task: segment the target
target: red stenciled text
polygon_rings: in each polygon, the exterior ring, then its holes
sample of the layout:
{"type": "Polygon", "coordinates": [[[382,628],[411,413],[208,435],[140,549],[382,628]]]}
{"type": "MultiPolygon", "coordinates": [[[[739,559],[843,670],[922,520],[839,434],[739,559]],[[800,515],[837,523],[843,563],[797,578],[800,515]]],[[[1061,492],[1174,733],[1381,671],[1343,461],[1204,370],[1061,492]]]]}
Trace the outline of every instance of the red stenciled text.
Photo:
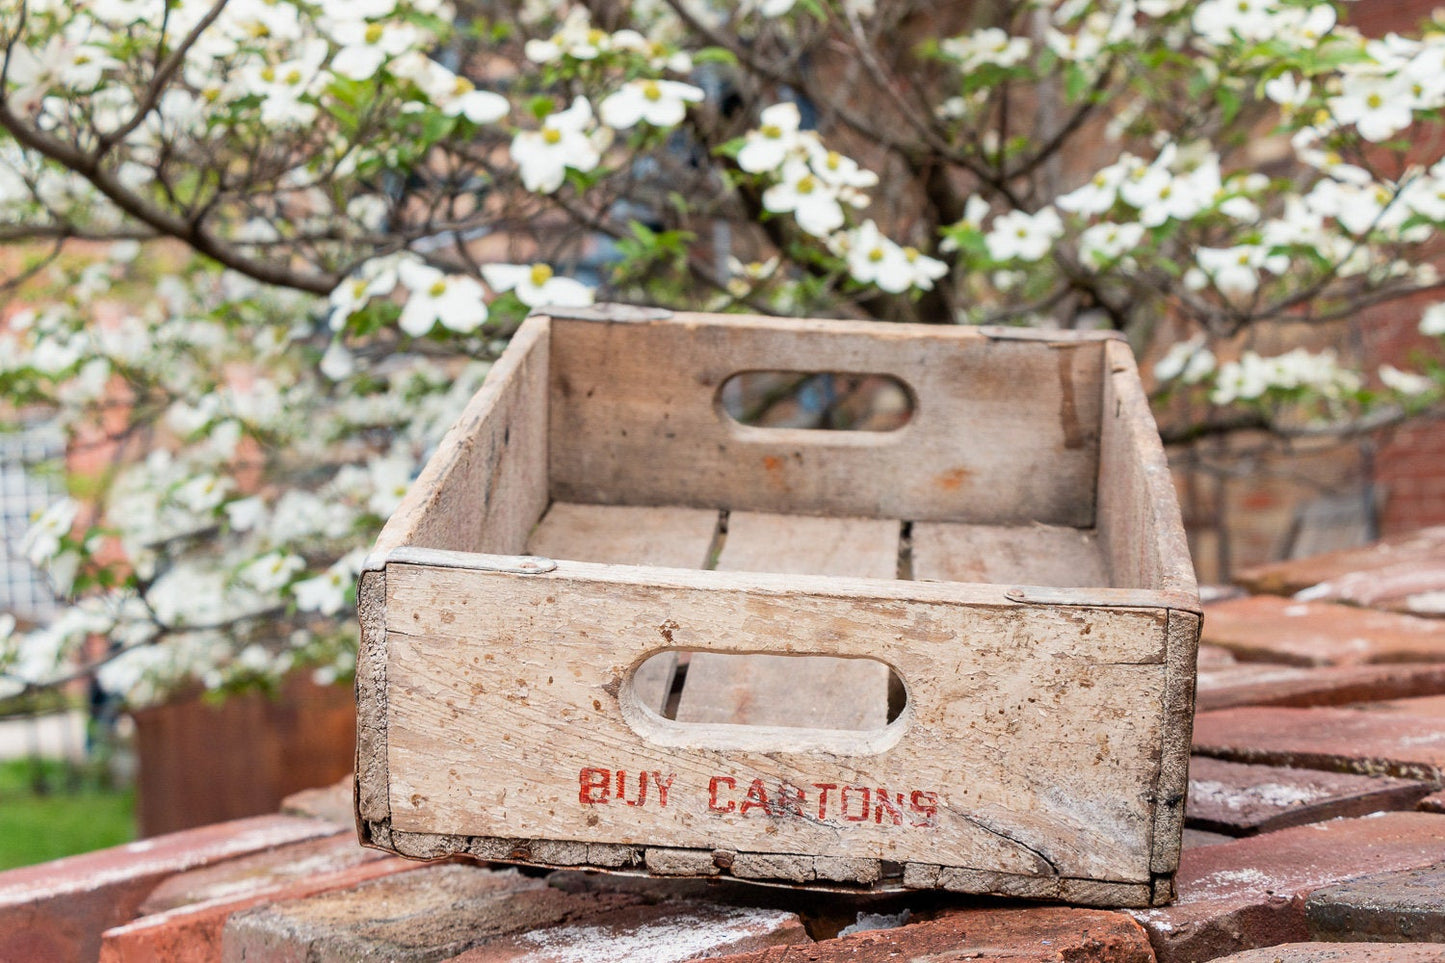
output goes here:
{"type": "MultiPolygon", "coordinates": [[[[899,791],[880,786],[817,782],[804,785],[731,775],[713,775],[706,786],[706,806],[708,813],[746,817],[793,818],[842,826],[860,824],[922,828],[935,828],[940,806],[936,792],[913,789],[899,791]]],[[[674,787],[675,774],[651,770],[628,771],[599,767],[582,767],[578,776],[578,801],[584,805],[621,804],[632,807],[667,808],[679,789],[674,787]]]]}
{"type": "Polygon", "coordinates": [[[743,816],[788,816],[835,823],[872,823],[881,825],[935,827],[939,807],[936,793],[919,790],[891,791],[884,787],[821,783],[798,786],[787,783],[769,784],[759,777],[744,784],[737,777],[720,775],[710,778],[708,790],[708,810],[715,813],[736,813],[743,816]]]}
{"type": "Polygon", "coordinates": [[[659,808],[667,808],[669,791],[675,777],[671,773],[664,775],[657,771],[641,771],[631,774],[624,770],[612,770],[603,768],[583,767],[579,774],[579,802],[583,804],[600,804],[618,802],[635,807],[654,805],[659,808]]]}

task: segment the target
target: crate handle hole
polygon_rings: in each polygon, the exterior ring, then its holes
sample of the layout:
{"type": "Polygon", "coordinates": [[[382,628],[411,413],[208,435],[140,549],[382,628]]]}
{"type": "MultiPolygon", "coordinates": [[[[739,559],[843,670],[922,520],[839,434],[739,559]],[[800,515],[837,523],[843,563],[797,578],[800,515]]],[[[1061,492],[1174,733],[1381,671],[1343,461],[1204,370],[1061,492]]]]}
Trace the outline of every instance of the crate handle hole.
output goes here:
{"type": "Polygon", "coordinates": [[[632,687],[642,707],[681,726],[707,726],[721,723],[754,727],[847,731],[867,733],[881,732],[901,717],[908,703],[907,689],[896,671],[885,663],[871,658],[848,658],[811,654],[752,654],[666,650],[643,661],[632,674],[632,687]]]}
{"type": "Polygon", "coordinates": [[[916,410],[915,392],[893,375],[822,371],[754,370],[736,373],[725,379],[718,390],[717,405],[722,414],[741,426],[759,428],[883,432],[897,431],[909,423],[916,410]]]}

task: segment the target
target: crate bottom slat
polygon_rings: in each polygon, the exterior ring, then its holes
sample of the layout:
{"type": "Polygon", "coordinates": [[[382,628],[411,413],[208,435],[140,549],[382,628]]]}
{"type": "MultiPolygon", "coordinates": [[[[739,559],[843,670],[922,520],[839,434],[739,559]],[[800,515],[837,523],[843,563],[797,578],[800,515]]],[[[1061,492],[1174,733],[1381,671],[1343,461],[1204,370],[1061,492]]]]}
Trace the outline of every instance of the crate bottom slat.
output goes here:
{"type": "Polygon", "coordinates": [[[1063,877],[1044,877],[949,867],[919,862],[895,863],[868,858],[744,852],[569,841],[456,836],[395,831],[377,827],[383,837],[366,841],[408,857],[427,860],[461,855],[487,862],[545,867],[560,870],[596,871],[622,876],[727,879],[758,885],[849,893],[888,893],[929,890],[1041,900],[1057,900],[1079,905],[1140,908],[1167,904],[1174,896],[1171,878],[1162,875],[1147,883],[1063,877]]]}
{"type": "Polygon", "coordinates": [[[917,522],[912,528],[913,577],[950,581],[1049,586],[1057,588],[1112,586],[1103,554],[1093,530],[1050,525],[1000,526],[917,522]]]}

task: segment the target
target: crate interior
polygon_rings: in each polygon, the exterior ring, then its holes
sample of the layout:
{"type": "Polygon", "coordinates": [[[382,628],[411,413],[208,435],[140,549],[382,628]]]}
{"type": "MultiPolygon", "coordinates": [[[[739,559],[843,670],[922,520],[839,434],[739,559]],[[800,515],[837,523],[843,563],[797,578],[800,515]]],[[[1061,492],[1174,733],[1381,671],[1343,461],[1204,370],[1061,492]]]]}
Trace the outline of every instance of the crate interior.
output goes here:
{"type": "Polygon", "coordinates": [[[1098,338],[987,337],[968,330],[686,316],[687,323],[613,324],[552,318],[548,367],[548,504],[529,550],[564,558],[693,568],[939,580],[1068,588],[1161,588],[1158,519],[1158,440],[1124,343],[1098,338]],[[723,395],[739,374],[766,370],[851,373],[893,379],[908,392],[912,416],[893,431],[869,431],[754,427],[738,423],[724,410],[723,395]]]}

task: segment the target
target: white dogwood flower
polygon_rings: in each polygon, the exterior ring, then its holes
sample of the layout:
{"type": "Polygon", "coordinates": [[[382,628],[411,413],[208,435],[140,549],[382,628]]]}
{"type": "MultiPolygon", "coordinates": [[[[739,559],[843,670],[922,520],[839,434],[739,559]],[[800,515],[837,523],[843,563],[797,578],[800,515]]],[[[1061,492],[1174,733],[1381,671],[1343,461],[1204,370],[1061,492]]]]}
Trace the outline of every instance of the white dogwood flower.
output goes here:
{"type": "Polygon", "coordinates": [[[399,280],[408,288],[408,297],[399,319],[399,327],[414,338],[424,336],[438,323],[455,332],[466,333],[473,331],[487,319],[488,313],[483,287],[474,279],[460,275],[450,275],[414,260],[407,260],[398,265],[399,280]]]}
{"type": "Polygon", "coordinates": [[[1055,240],[1062,236],[1064,232],[1062,221],[1052,207],[1045,207],[1033,215],[1018,210],[1005,213],[995,219],[985,241],[990,255],[994,260],[1001,261],[1016,259],[1024,261],[1037,261],[1047,253],[1055,240]]]}
{"type": "Polygon", "coordinates": [[[739,152],[737,160],[740,169],[750,173],[762,173],[776,170],[799,144],[800,113],[795,103],[784,102],[767,108],[760,113],[760,128],[748,132],[745,138],[746,142],[739,152]]]}
{"type": "Polygon", "coordinates": [[[332,59],[331,69],[335,74],[357,81],[367,80],[374,76],[385,62],[417,47],[423,37],[416,28],[403,22],[369,23],[351,20],[337,22],[331,33],[333,39],[341,48],[332,59]]]}
{"type": "Polygon", "coordinates": [[[514,291],[519,299],[530,308],[544,305],[574,307],[585,306],[593,302],[593,290],[575,279],[555,275],[551,266],[543,263],[529,265],[509,264],[490,264],[482,266],[482,274],[488,285],[498,292],[514,291]]]}
{"type": "Polygon", "coordinates": [[[1416,396],[1426,393],[1435,387],[1435,382],[1429,377],[1400,370],[1389,364],[1384,364],[1379,367],[1378,372],[1381,382],[1390,389],[1404,395],[1411,396],[1416,396]]]}
{"type": "Polygon", "coordinates": [[[1411,125],[1416,101],[1409,82],[1402,78],[1365,74],[1345,74],[1341,94],[1328,100],[1328,106],[1335,120],[1341,124],[1353,124],[1362,138],[1379,143],[1411,125]]]}
{"type": "Polygon", "coordinates": [[[1418,327],[1420,333],[1430,337],[1436,337],[1445,336],[1445,302],[1430,305],[1422,314],[1418,327]]]}
{"type": "Polygon", "coordinates": [[[800,228],[815,237],[824,237],[843,226],[845,220],[837,192],[814,173],[806,162],[795,158],[784,162],[781,182],[765,190],[762,200],[764,208],[773,213],[792,213],[800,228]]]}
{"type": "Polygon", "coordinates": [[[631,81],[599,103],[599,116],[604,124],[619,129],[627,129],[643,121],[655,127],[668,128],[681,123],[686,113],[686,104],[701,102],[705,93],[695,86],[674,81],[649,79],[631,81]]]}
{"type": "Polygon", "coordinates": [[[945,39],[940,42],[939,49],[943,54],[958,61],[960,71],[967,73],[987,64],[1003,67],[1012,67],[1028,57],[1030,50],[1029,40],[1022,37],[1012,37],[1004,30],[994,27],[987,27],[966,35],[945,39]]]}
{"type": "Polygon", "coordinates": [[[62,539],[70,534],[79,510],[79,503],[72,498],[64,498],[50,506],[37,516],[27,531],[21,543],[21,551],[32,564],[41,565],[56,555],[59,551],[62,539]]]}
{"type": "Polygon", "coordinates": [[[1102,269],[1117,263],[1140,244],[1146,232],[1143,224],[1131,222],[1125,223],[1102,222],[1091,226],[1083,231],[1079,238],[1080,256],[1084,263],[1096,269],[1102,269]]]}
{"type": "Polygon", "coordinates": [[[872,219],[846,234],[846,259],[850,275],[860,283],[871,284],[891,293],[899,293],[913,287],[914,273],[901,247],[881,233],[872,219]]]}
{"type": "Polygon", "coordinates": [[[238,580],[266,596],[278,591],[288,583],[295,574],[305,569],[305,561],[297,555],[280,551],[274,551],[256,559],[242,568],[238,573],[238,580]]]}
{"type": "Polygon", "coordinates": [[[528,190],[548,194],[555,192],[563,184],[567,167],[584,173],[593,170],[600,162],[600,154],[586,132],[593,120],[590,103],[579,95],[566,110],[549,114],[543,121],[540,129],[520,132],[513,139],[510,151],[513,160],[517,165],[524,185],[528,190]]]}

